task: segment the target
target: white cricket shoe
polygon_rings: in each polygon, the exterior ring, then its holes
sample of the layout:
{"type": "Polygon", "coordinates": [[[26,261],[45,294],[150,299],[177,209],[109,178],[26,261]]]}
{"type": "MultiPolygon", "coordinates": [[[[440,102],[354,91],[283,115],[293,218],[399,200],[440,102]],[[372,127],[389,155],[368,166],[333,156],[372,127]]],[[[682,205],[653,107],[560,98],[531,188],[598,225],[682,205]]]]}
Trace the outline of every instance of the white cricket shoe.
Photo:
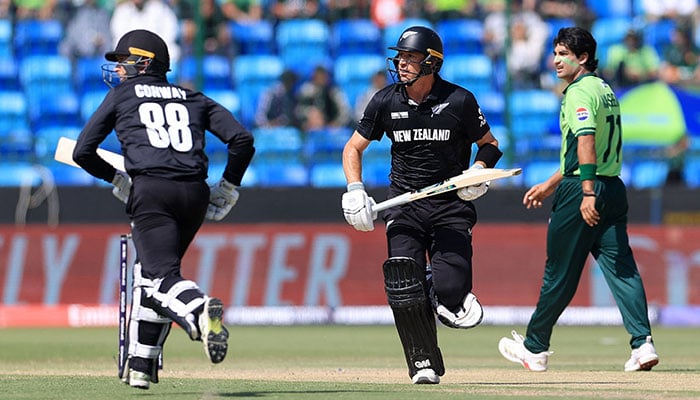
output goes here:
{"type": "Polygon", "coordinates": [[[646,336],[646,342],[636,349],[632,349],[630,359],[624,364],[624,372],[643,371],[649,371],[653,367],[659,363],[659,358],[653,345],[651,336],[646,336]]]}
{"type": "Polygon", "coordinates": [[[460,309],[456,314],[447,309],[446,307],[438,303],[435,311],[440,321],[445,325],[452,328],[465,329],[470,329],[480,324],[483,318],[483,308],[475,295],[470,292],[466,296],[460,309]]]}
{"type": "Polygon", "coordinates": [[[429,368],[418,370],[416,374],[412,378],[412,384],[439,384],[441,378],[436,374],[434,370],[429,368]]]}
{"type": "Polygon", "coordinates": [[[219,363],[223,361],[227,354],[228,340],[229,332],[223,324],[224,310],[222,300],[215,298],[207,298],[202,312],[200,313],[198,322],[201,333],[201,337],[206,355],[212,363],[219,363]]]}
{"type": "Polygon", "coordinates": [[[515,331],[512,331],[513,340],[505,337],[500,340],[498,348],[503,357],[512,362],[519,363],[529,370],[535,372],[543,372],[547,370],[548,356],[553,353],[549,351],[546,351],[535,354],[526,349],[524,345],[524,337],[515,331]]]}
{"type": "Polygon", "coordinates": [[[143,390],[149,389],[150,385],[151,378],[148,374],[130,369],[129,368],[127,383],[132,387],[140,389],[145,389],[143,390]]]}

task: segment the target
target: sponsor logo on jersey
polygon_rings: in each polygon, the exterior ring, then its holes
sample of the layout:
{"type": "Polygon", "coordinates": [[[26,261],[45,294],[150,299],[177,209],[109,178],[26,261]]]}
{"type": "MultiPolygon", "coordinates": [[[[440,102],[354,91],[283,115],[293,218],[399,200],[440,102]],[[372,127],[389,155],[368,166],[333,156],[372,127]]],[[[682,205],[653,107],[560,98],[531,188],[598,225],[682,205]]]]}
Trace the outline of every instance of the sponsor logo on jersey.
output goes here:
{"type": "Polygon", "coordinates": [[[428,141],[449,141],[452,132],[448,129],[418,128],[413,129],[397,130],[391,132],[394,138],[394,142],[428,141]]]}
{"type": "Polygon", "coordinates": [[[408,119],[409,117],[408,113],[407,111],[403,111],[401,112],[391,112],[391,119],[393,120],[404,119],[408,119]]]}
{"type": "Polygon", "coordinates": [[[580,121],[584,121],[588,119],[589,117],[589,111],[584,107],[580,107],[576,109],[576,115],[578,120],[580,121]]]}

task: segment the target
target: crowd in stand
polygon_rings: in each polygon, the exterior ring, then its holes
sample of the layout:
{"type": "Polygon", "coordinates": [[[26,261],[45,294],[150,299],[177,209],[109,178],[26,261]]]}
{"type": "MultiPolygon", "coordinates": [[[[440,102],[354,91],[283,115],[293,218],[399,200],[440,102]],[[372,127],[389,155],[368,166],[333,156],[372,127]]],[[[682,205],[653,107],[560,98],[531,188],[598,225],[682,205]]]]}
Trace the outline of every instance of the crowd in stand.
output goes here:
{"type": "MultiPolygon", "coordinates": [[[[74,63],[83,58],[100,57],[115,45],[115,39],[135,28],[149,29],[160,35],[169,45],[173,66],[185,59],[203,55],[217,55],[232,60],[244,53],[231,23],[271,22],[274,28],[286,20],[313,19],[321,21],[330,27],[340,21],[351,19],[369,20],[382,30],[406,20],[421,20],[436,25],[446,20],[465,19],[479,21],[481,55],[488,57],[492,65],[491,79],[493,91],[501,94],[509,83],[514,90],[525,89],[549,90],[558,94],[562,88],[548,65],[551,61],[551,40],[560,26],[575,24],[596,32],[596,22],[606,17],[593,4],[592,0],[231,0],[0,0],[0,18],[16,22],[27,19],[60,21],[65,32],[58,51],[74,63]]],[[[656,80],[692,88],[700,87],[700,35],[696,26],[700,16],[697,0],[629,0],[629,15],[624,18],[627,28],[623,43],[608,43],[599,38],[600,73],[617,87],[624,88],[656,80]]],[[[332,62],[310,66],[307,73],[301,72],[293,65],[286,65],[275,84],[257,93],[256,108],[245,122],[249,127],[294,126],[305,132],[326,127],[353,127],[358,117],[356,110],[361,109],[373,91],[387,82],[382,69],[367,77],[364,90],[349,95],[348,89],[334,80],[332,62]]],[[[177,77],[174,81],[184,85],[197,85],[177,77]]],[[[377,54],[388,56],[383,45],[377,54]]],[[[446,54],[444,62],[449,63],[453,54],[446,54]]],[[[252,101],[241,97],[240,102],[252,101]]]]}

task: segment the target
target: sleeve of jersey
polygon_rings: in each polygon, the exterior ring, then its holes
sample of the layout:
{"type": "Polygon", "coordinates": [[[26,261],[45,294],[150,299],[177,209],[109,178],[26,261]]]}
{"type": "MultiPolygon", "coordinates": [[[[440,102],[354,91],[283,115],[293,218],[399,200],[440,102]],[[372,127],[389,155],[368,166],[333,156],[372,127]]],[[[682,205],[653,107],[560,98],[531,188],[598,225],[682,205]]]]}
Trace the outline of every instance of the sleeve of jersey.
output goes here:
{"type": "Polygon", "coordinates": [[[114,103],[111,91],[107,96],[87,122],[80,134],[73,152],[73,160],[85,170],[92,175],[107,182],[112,182],[116,171],[114,167],[99,156],[96,151],[98,147],[111,132],[115,126],[114,113],[109,110],[114,103]]]}
{"type": "Polygon", "coordinates": [[[240,186],[243,176],[249,165],[255,152],[254,143],[254,139],[252,133],[242,126],[228,110],[211,100],[209,107],[210,123],[209,130],[221,140],[228,145],[228,157],[227,164],[224,171],[223,176],[227,181],[235,185],[240,186]]]}
{"type": "MultiPolygon", "coordinates": [[[[367,105],[360,120],[357,125],[356,131],[367,140],[380,140],[384,132],[384,128],[382,122],[380,110],[383,97],[378,94],[384,91],[381,91],[373,96],[367,105]]],[[[391,132],[387,132],[388,135],[391,132]]]]}
{"type": "Polygon", "coordinates": [[[586,91],[584,87],[579,87],[567,92],[566,104],[563,110],[564,117],[574,136],[591,135],[595,135],[596,129],[596,120],[597,106],[595,103],[596,99],[595,95],[586,91]]]}

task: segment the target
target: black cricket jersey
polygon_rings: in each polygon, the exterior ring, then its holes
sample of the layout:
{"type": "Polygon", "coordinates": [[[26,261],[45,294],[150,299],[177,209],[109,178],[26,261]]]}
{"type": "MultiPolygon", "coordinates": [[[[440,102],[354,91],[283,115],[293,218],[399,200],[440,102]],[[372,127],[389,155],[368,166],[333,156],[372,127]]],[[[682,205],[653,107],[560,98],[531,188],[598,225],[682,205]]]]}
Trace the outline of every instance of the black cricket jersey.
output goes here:
{"type": "Polygon", "coordinates": [[[420,105],[408,99],[404,86],[394,83],[377,92],[369,102],[356,129],[358,133],[368,140],[381,140],[385,132],[392,143],[391,150],[392,160],[390,177],[391,185],[401,191],[411,191],[436,183],[456,175],[467,169],[471,156],[471,145],[484,136],[490,128],[473,94],[464,88],[444,80],[436,74],[433,87],[429,95],[420,105]]]}
{"type": "Polygon", "coordinates": [[[208,159],[204,151],[205,143],[205,131],[209,131],[228,144],[229,155],[224,177],[231,183],[239,185],[254,152],[252,134],[239,123],[227,109],[202,93],[194,91],[169,83],[165,77],[146,74],[125,80],[109,91],[105,98],[86,124],[79,137],[73,155],[75,161],[91,174],[108,182],[112,180],[115,172],[114,168],[102,160],[95,152],[99,144],[114,130],[119,138],[127,172],[133,177],[141,175],[177,180],[205,180],[208,172],[208,159]]]}

